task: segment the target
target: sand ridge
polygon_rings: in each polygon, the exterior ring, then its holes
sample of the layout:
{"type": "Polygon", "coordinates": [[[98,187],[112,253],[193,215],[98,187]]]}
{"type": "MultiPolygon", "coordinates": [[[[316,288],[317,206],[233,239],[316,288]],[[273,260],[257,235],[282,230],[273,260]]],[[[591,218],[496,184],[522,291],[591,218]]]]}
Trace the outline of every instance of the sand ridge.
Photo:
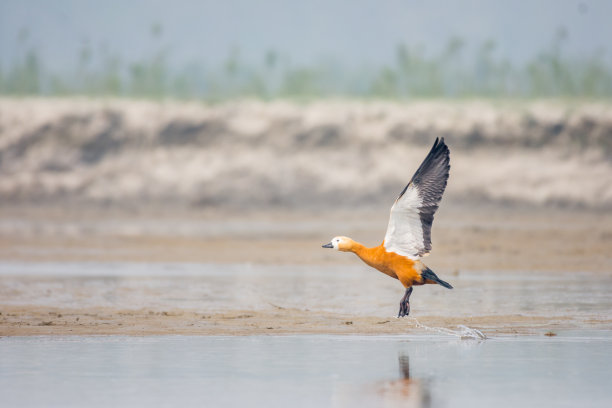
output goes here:
{"type": "Polygon", "coordinates": [[[451,150],[451,178],[445,196],[470,202],[511,202],[612,209],[611,160],[612,105],[605,102],[529,101],[427,101],[404,103],[373,101],[320,101],[307,104],[244,101],[215,105],[192,103],[73,99],[0,99],[0,171],[8,177],[0,177],[0,197],[5,203],[76,202],[91,204],[159,203],[216,208],[297,208],[378,204],[394,200],[438,136],[443,136],[451,150]]]}

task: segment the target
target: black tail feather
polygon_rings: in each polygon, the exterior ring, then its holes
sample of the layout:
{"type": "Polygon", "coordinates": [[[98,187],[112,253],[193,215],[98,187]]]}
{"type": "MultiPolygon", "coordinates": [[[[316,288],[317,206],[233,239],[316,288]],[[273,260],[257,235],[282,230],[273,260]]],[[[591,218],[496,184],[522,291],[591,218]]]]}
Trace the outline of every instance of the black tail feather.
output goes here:
{"type": "Polygon", "coordinates": [[[433,281],[442,286],[449,289],[453,289],[453,286],[451,285],[447,282],[440,279],[432,270],[427,267],[426,267],[421,271],[421,276],[425,279],[433,281]]]}

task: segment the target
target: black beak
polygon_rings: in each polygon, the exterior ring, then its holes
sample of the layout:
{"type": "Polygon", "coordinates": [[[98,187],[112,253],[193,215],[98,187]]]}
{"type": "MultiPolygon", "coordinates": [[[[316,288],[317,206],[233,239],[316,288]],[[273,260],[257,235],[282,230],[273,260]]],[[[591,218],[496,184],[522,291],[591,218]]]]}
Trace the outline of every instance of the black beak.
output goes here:
{"type": "Polygon", "coordinates": [[[333,245],[330,241],[330,243],[323,245],[322,244],[322,248],[333,248],[333,245]]]}

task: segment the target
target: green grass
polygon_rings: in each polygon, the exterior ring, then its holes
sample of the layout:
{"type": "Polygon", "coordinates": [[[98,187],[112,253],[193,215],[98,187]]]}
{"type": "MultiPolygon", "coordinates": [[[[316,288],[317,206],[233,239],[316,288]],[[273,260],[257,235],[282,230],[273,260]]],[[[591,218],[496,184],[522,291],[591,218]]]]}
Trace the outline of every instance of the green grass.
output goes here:
{"type": "MultiPolygon", "coordinates": [[[[612,98],[612,67],[601,54],[579,59],[564,54],[565,31],[559,30],[549,47],[523,65],[515,65],[498,54],[495,42],[488,41],[478,47],[476,51],[468,53],[466,45],[459,37],[451,39],[444,50],[436,55],[427,54],[422,48],[401,44],[397,46],[394,60],[386,66],[367,68],[348,68],[336,62],[327,60],[308,66],[296,66],[290,62],[290,57],[271,51],[262,56],[260,61],[247,61],[242,58],[238,49],[232,50],[222,64],[211,66],[196,61],[177,68],[170,65],[171,50],[161,47],[151,55],[134,62],[127,62],[105,49],[95,51],[87,44],[75,58],[74,67],[68,72],[57,73],[48,71],[36,48],[28,45],[23,36],[18,39],[22,52],[12,65],[0,70],[0,96],[75,95],[150,98],[200,99],[214,101],[245,97],[264,99],[286,98],[303,99],[322,97],[350,97],[394,99],[487,97],[492,98],[572,97],[585,98],[612,98]]],[[[158,41],[163,31],[155,25],[152,31],[152,41],[158,41]]]]}

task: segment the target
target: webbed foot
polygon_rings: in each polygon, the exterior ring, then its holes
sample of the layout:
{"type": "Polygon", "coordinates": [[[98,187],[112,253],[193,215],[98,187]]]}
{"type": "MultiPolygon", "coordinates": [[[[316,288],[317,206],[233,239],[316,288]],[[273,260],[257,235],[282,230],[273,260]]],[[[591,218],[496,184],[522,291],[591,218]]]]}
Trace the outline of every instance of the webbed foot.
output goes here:
{"type": "Polygon", "coordinates": [[[405,294],[401,300],[400,303],[400,310],[399,308],[398,318],[401,317],[408,316],[410,312],[410,306],[409,299],[413,289],[414,288],[410,287],[408,289],[407,287],[405,294]]]}

